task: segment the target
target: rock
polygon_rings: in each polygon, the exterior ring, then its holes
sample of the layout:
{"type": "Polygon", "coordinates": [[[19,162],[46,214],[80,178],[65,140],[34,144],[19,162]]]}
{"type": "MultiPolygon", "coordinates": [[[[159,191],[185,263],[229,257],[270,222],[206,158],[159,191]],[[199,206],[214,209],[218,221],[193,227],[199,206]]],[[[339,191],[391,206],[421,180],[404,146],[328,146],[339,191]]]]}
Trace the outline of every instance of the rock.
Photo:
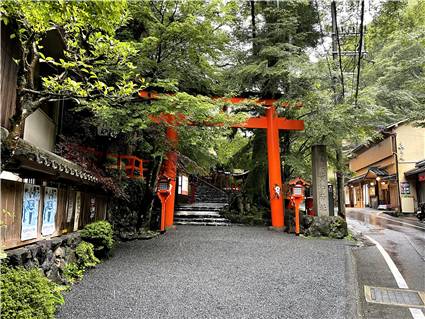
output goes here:
{"type": "Polygon", "coordinates": [[[28,259],[23,265],[24,268],[29,269],[37,267],[39,267],[39,263],[37,259],[28,259]]]}
{"type": "Polygon", "coordinates": [[[39,248],[39,246],[35,244],[31,244],[33,245],[29,245],[25,247],[29,250],[31,254],[31,258],[33,259],[37,259],[38,252],[39,248]]]}
{"type": "Polygon", "coordinates": [[[48,259],[47,259],[41,264],[40,268],[44,271],[42,272],[45,272],[46,275],[47,273],[50,269],[52,264],[50,263],[48,259]]]}
{"type": "Polygon", "coordinates": [[[58,249],[57,247],[53,254],[56,258],[63,258],[65,256],[65,252],[63,248],[62,247],[58,247],[58,249]]]}
{"type": "Polygon", "coordinates": [[[71,263],[76,262],[77,258],[76,257],[75,249],[70,247],[66,247],[65,250],[65,259],[66,263],[71,263]]]}
{"type": "Polygon", "coordinates": [[[306,225],[308,225],[304,233],[308,236],[319,237],[323,236],[325,237],[336,238],[341,239],[348,235],[347,224],[345,220],[338,216],[315,216],[312,221],[306,220],[306,225]]]}
{"type": "Polygon", "coordinates": [[[305,229],[309,228],[312,223],[314,219],[314,217],[309,215],[301,214],[300,217],[300,222],[301,226],[305,229]]]}
{"type": "Polygon", "coordinates": [[[124,241],[132,240],[137,238],[137,233],[134,231],[122,230],[119,234],[119,238],[124,241]]]}
{"type": "Polygon", "coordinates": [[[54,251],[57,247],[62,245],[63,238],[59,237],[56,237],[50,240],[51,245],[51,249],[54,251]]]}
{"type": "Polygon", "coordinates": [[[82,240],[79,233],[77,232],[73,233],[72,233],[68,235],[67,236],[66,241],[66,245],[72,248],[76,248],[76,247],[82,240]]]}
{"type": "Polygon", "coordinates": [[[39,260],[40,264],[43,264],[46,259],[47,255],[48,252],[51,246],[49,242],[49,245],[48,242],[44,241],[42,241],[37,243],[38,249],[36,258],[39,260]]]}
{"type": "Polygon", "coordinates": [[[12,266],[22,266],[26,263],[27,263],[30,258],[31,260],[32,255],[30,250],[25,247],[21,247],[21,248],[14,249],[6,252],[8,256],[8,264],[12,266]]]}

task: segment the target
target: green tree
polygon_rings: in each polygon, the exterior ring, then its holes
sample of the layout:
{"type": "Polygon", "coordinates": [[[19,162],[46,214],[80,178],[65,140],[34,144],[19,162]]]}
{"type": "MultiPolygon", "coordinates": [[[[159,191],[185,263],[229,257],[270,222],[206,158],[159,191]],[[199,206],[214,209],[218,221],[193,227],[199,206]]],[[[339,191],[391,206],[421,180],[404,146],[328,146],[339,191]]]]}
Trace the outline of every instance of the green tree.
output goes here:
{"type": "Polygon", "coordinates": [[[425,15],[425,1],[419,0],[408,2],[400,2],[390,1],[384,4],[380,12],[369,27],[366,41],[370,42],[368,60],[365,64],[365,71],[361,88],[361,96],[368,102],[385,108],[391,113],[390,120],[394,121],[405,119],[424,121],[425,117],[425,15]]]}
{"type": "Polygon", "coordinates": [[[83,2],[61,1],[39,2],[23,0],[19,1],[2,1],[0,9],[2,24],[9,25],[12,30],[10,38],[19,41],[19,57],[15,61],[18,65],[18,73],[16,113],[12,121],[13,129],[8,138],[12,150],[10,156],[13,156],[17,140],[21,134],[25,120],[33,112],[46,103],[66,99],[87,105],[96,114],[105,109],[105,105],[124,102],[142,85],[129,79],[134,73],[130,57],[137,53],[131,45],[118,41],[114,38],[114,30],[126,21],[126,3],[122,1],[83,2]],[[63,40],[63,58],[55,59],[46,55],[46,51],[42,44],[48,33],[53,31],[57,32],[63,40]],[[55,71],[40,79],[39,69],[41,64],[49,65],[55,71]]]}

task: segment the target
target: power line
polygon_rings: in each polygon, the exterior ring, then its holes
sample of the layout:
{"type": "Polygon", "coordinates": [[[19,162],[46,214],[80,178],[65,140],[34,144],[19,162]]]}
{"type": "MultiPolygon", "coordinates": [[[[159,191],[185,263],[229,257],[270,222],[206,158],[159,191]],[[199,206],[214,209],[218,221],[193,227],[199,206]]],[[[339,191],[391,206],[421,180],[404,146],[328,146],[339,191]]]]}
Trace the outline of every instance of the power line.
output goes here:
{"type": "Polygon", "coordinates": [[[364,0],[362,0],[361,3],[361,7],[360,26],[360,36],[358,50],[357,77],[355,95],[355,105],[357,105],[358,98],[358,94],[360,78],[361,63],[362,53],[363,40],[363,36],[364,10],[364,0]]]}
{"type": "Polygon", "coordinates": [[[317,2],[317,0],[314,1],[317,13],[317,17],[319,25],[319,30],[321,39],[321,43],[325,53],[325,56],[328,68],[329,75],[331,80],[333,80],[332,72],[328,56],[327,51],[324,45],[324,33],[322,28],[322,24],[320,16],[319,8],[317,2]]]}
{"type": "Polygon", "coordinates": [[[339,33],[338,26],[336,8],[336,2],[332,0],[331,5],[332,22],[333,28],[333,37],[336,37],[336,41],[337,47],[339,65],[340,73],[340,77],[342,89],[342,100],[344,99],[345,95],[345,88],[343,71],[342,60],[341,49],[341,45],[339,37],[339,33]]]}

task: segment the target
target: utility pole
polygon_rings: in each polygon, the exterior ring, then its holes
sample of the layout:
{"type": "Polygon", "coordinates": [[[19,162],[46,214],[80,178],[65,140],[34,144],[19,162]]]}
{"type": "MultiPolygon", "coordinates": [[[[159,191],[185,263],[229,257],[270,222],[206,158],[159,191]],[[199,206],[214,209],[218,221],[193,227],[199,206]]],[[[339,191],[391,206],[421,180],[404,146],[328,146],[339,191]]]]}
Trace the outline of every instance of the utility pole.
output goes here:
{"type": "MultiPolygon", "coordinates": [[[[336,89],[336,81],[334,81],[335,90],[335,104],[343,102],[345,94],[343,78],[343,73],[341,57],[341,49],[339,40],[339,36],[337,20],[336,4],[334,0],[331,3],[332,31],[332,56],[336,66],[337,62],[340,66],[341,76],[342,93],[340,96],[336,89]]],[[[344,167],[342,151],[342,141],[338,139],[336,147],[336,157],[337,165],[336,178],[337,197],[338,211],[338,215],[345,218],[345,201],[344,182],[344,178],[343,171],[344,167]]]]}

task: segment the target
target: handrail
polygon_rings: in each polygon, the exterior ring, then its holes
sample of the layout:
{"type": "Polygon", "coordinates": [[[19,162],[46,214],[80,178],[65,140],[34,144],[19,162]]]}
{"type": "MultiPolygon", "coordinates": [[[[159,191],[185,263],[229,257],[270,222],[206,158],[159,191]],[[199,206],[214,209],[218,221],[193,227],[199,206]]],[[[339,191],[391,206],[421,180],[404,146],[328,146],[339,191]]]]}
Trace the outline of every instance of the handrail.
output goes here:
{"type": "Polygon", "coordinates": [[[227,195],[228,195],[227,192],[210,183],[203,179],[195,175],[192,175],[196,178],[205,184],[206,184],[211,187],[226,194],[227,195]]]}

